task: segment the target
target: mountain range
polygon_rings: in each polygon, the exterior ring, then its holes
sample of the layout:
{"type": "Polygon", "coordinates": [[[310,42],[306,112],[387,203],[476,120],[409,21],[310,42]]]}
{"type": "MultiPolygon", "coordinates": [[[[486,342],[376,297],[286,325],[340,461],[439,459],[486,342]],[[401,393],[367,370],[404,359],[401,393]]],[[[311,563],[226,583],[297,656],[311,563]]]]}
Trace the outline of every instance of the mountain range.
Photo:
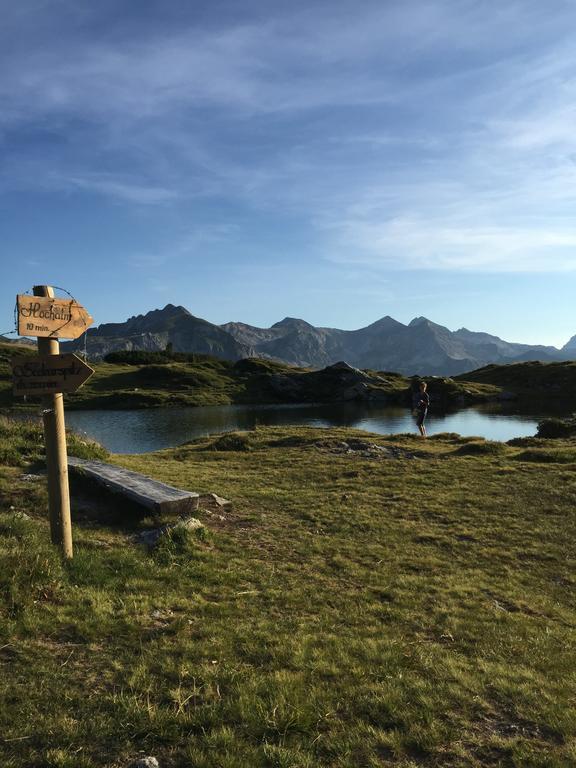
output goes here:
{"type": "MultiPolygon", "coordinates": [[[[185,307],[170,305],[133,317],[122,323],[107,323],[89,330],[86,341],[88,357],[94,361],[113,351],[130,350],[162,351],[169,345],[173,351],[209,354],[233,361],[251,356],[275,360],[302,367],[321,368],[342,360],[358,368],[393,371],[406,374],[455,375],[493,363],[501,364],[534,360],[549,362],[576,358],[576,335],[561,349],[551,346],[521,344],[508,342],[487,333],[470,331],[464,327],[454,332],[424,317],[416,317],[407,325],[387,316],[366,327],[355,330],[316,327],[300,319],[288,317],[268,328],[261,328],[238,322],[231,322],[219,326],[194,316],[185,307]]],[[[83,350],[83,338],[62,344],[63,350],[83,350]]]]}

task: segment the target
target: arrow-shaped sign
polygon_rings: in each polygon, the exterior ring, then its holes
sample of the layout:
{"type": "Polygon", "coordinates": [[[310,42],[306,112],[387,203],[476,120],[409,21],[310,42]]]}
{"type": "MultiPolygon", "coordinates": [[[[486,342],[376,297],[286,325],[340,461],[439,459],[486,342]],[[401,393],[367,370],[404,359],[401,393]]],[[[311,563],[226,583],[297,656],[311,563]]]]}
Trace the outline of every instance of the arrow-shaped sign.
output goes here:
{"type": "Polygon", "coordinates": [[[47,356],[21,356],[12,358],[11,362],[13,377],[13,391],[15,395],[43,395],[67,392],[74,392],[93,375],[94,370],[75,354],[59,354],[47,356]]]}
{"type": "Polygon", "coordinates": [[[72,299],[68,299],[22,295],[17,295],[18,334],[22,336],[28,336],[75,339],[82,335],[92,323],[93,319],[85,308],[72,299]]]}

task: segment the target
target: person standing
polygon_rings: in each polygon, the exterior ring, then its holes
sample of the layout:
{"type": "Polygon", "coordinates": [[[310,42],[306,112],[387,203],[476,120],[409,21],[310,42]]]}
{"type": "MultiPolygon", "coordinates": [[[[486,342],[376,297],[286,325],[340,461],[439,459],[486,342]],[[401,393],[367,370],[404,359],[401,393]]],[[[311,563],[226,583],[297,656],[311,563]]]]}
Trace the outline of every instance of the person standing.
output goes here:
{"type": "Polygon", "coordinates": [[[427,384],[423,380],[419,385],[419,390],[414,397],[414,410],[416,418],[416,421],[421,437],[427,437],[426,427],[424,423],[430,403],[430,398],[427,389],[427,384]]]}

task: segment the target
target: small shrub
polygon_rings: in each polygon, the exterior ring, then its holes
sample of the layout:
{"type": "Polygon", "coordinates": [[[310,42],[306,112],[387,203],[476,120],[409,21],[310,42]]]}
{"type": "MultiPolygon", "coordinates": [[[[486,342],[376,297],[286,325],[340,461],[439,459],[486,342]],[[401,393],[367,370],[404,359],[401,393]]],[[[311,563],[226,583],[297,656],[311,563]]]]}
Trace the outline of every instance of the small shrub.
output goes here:
{"type": "Polygon", "coordinates": [[[537,436],[541,438],[547,438],[551,439],[564,438],[576,435],[576,418],[569,419],[549,418],[538,423],[538,427],[537,436]]]}
{"type": "Polygon", "coordinates": [[[498,456],[504,454],[506,451],[506,446],[502,443],[495,441],[486,441],[482,442],[470,442],[459,447],[455,452],[457,455],[472,456],[498,456]]]}
{"type": "Polygon", "coordinates": [[[187,558],[196,557],[199,543],[206,542],[208,535],[206,530],[203,526],[195,529],[190,529],[179,526],[175,526],[160,536],[154,550],[154,556],[159,565],[168,566],[178,561],[182,558],[187,558]]]}
{"type": "Polygon", "coordinates": [[[576,450],[554,451],[548,451],[544,449],[530,448],[519,454],[516,458],[521,461],[527,461],[541,463],[569,463],[576,462],[576,450]]]}
{"type": "Polygon", "coordinates": [[[106,460],[109,456],[109,452],[101,445],[97,442],[89,438],[80,436],[70,431],[67,436],[68,455],[90,460],[94,459],[99,460],[106,460]]]}
{"type": "Polygon", "coordinates": [[[22,457],[20,451],[18,451],[16,447],[12,445],[0,445],[0,465],[16,467],[22,466],[22,457]]]}
{"type": "Polygon", "coordinates": [[[541,439],[534,437],[517,437],[511,439],[507,441],[506,445],[513,447],[528,447],[539,446],[543,444],[543,442],[541,439]]]}
{"type": "Polygon", "coordinates": [[[250,451],[253,447],[249,436],[244,434],[231,432],[232,433],[225,433],[213,442],[212,447],[213,450],[222,451],[250,451]]]}
{"type": "Polygon", "coordinates": [[[234,371],[243,374],[265,374],[285,371],[291,368],[289,365],[271,360],[259,358],[244,358],[237,361],[233,364],[234,371]]]}
{"type": "Polygon", "coordinates": [[[174,352],[171,350],[167,349],[163,351],[155,351],[135,350],[111,352],[104,357],[104,361],[108,363],[122,365],[164,365],[173,362],[196,363],[203,363],[214,364],[220,367],[230,367],[231,363],[210,354],[174,352]]]}

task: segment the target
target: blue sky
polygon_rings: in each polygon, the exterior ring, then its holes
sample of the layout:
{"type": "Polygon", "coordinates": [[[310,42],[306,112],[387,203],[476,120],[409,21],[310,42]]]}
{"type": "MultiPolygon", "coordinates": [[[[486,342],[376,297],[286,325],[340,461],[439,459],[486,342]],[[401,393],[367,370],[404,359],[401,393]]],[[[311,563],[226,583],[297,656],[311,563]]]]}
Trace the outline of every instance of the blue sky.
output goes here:
{"type": "Polygon", "coordinates": [[[444,325],[492,332],[509,340],[562,345],[576,332],[574,293],[576,265],[576,7],[572,0],[522,1],[423,0],[302,2],[171,0],[0,0],[0,112],[1,332],[11,327],[14,296],[40,282],[68,288],[90,311],[97,323],[120,320],[172,302],[218,324],[234,319],[266,326],[290,314],[320,325],[355,329],[388,314],[403,322],[422,314],[444,325]]]}

